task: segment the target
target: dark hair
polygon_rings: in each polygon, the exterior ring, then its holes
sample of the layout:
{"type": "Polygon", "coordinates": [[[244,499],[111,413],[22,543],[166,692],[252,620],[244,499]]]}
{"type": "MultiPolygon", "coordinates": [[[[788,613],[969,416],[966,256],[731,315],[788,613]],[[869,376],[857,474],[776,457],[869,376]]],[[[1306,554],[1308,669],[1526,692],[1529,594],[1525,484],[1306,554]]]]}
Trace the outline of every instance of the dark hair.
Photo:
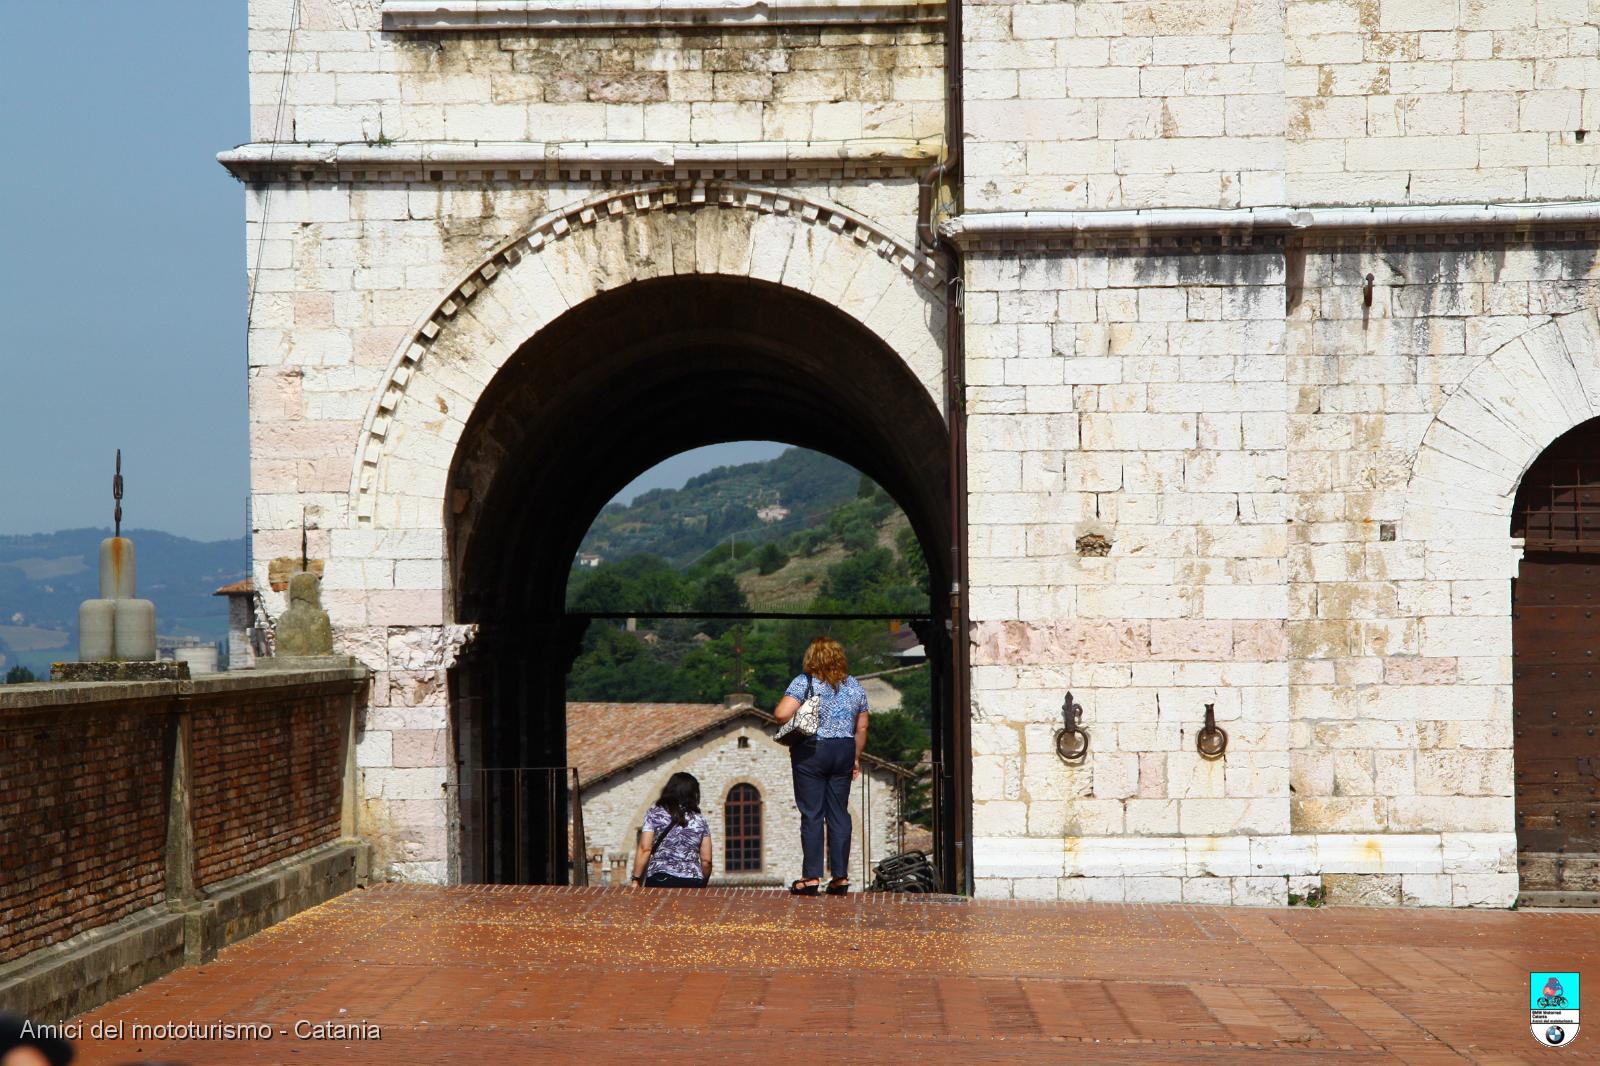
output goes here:
{"type": "Polygon", "coordinates": [[[688,814],[700,814],[700,788],[697,779],[689,773],[680,771],[673,774],[665,784],[655,804],[664,809],[671,817],[671,825],[686,826],[688,814]]]}

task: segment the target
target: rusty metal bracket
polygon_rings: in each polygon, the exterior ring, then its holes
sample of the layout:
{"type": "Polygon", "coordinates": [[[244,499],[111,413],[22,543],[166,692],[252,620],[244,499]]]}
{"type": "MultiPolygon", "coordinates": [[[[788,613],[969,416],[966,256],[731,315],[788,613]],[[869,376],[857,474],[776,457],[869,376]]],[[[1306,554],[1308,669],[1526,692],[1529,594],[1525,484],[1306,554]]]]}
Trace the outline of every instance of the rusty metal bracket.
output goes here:
{"type": "Polygon", "coordinates": [[[1081,765],[1086,759],[1089,748],[1089,734],[1080,724],[1083,707],[1073,700],[1072,694],[1068,690],[1063,703],[1063,713],[1064,725],[1055,735],[1056,752],[1063,762],[1069,765],[1081,765]]]}
{"type": "Polygon", "coordinates": [[[1205,723],[1197,735],[1196,746],[1199,753],[1204,759],[1213,760],[1220,758],[1225,754],[1228,742],[1228,733],[1216,724],[1214,704],[1207,703],[1205,707],[1205,723]]]}

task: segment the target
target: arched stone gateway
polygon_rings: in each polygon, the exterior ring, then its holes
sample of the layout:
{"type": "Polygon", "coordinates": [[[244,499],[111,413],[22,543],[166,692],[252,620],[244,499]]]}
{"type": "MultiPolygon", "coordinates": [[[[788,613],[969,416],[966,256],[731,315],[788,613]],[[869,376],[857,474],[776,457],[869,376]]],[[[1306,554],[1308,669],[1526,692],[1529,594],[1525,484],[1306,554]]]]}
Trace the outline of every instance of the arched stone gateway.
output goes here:
{"type": "Polygon", "coordinates": [[[1498,609],[1441,621],[1422,637],[1425,652],[1482,664],[1499,688],[1501,714],[1488,724],[1478,743],[1515,767],[1514,781],[1505,781],[1503,850],[1518,849],[1521,899],[1540,904],[1600,889],[1592,815],[1596,790],[1583,777],[1584,757],[1600,762],[1590,706],[1567,689],[1576,681],[1590,694],[1600,689],[1574,674],[1587,646],[1600,655],[1600,631],[1584,619],[1584,595],[1600,596],[1600,582],[1583,584],[1600,570],[1600,553],[1560,540],[1566,518],[1582,522],[1575,505],[1586,492],[1600,501],[1600,484],[1584,489],[1586,476],[1600,483],[1600,471],[1561,465],[1561,458],[1600,440],[1600,317],[1589,309],[1556,316],[1502,346],[1477,365],[1446,402],[1422,440],[1409,484],[1403,536],[1425,543],[1425,575],[1493,590],[1498,609]]]}
{"type": "MultiPolygon", "coordinates": [[[[351,486],[350,538],[437,538],[436,555],[413,560],[409,624],[387,610],[381,644],[370,623],[358,639],[404,713],[439,725],[443,801],[391,803],[383,781],[368,791],[401,840],[431,839],[447,853],[413,858],[406,875],[481,880],[564,880],[564,778],[509,778],[501,770],[565,766],[564,679],[583,629],[563,615],[564,590],[573,555],[596,512],[629,480],[662,459],[695,446],[738,439],[773,439],[826,451],[869,473],[901,502],[933,563],[932,590],[948,588],[948,446],[943,413],[943,280],[930,261],[847,208],[729,182],[668,182],[597,197],[543,217],[528,234],[499,246],[428,313],[393,360],[370,410],[351,486]],[[413,817],[443,823],[430,837],[403,824],[413,817]]],[[[944,640],[929,630],[930,652],[944,640]]]]}
{"type": "Polygon", "coordinates": [[[898,354],[937,405],[942,394],[943,278],[935,262],[864,217],[840,205],[734,182],[673,182],[607,192],[545,215],[526,233],[496,248],[420,320],[412,337],[396,352],[366,420],[352,485],[354,518],[378,528],[407,528],[414,524],[409,502],[422,497],[443,500],[450,449],[491,378],[529,337],[590,297],[633,282],[677,276],[721,276],[761,280],[831,303],[898,354]],[[423,406],[404,402],[421,394],[423,406]]]}

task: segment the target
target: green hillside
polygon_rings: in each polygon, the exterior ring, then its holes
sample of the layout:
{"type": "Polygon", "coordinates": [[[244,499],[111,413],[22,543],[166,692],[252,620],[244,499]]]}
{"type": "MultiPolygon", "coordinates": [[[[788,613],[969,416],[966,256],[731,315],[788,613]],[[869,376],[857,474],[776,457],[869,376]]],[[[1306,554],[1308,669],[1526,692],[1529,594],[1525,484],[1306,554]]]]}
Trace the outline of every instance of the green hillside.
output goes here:
{"type": "Polygon", "coordinates": [[[631,504],[611,503],[599,514],[579,550],[611,560],[644,554],[659,556],[674,566],[686,566],[720,544],[769,542],[825,521],[832,510],[855,496],[862,476],[850,466],[821,453],[792,448],[771,460],[717,468],[691,479],[680,489],[658,489],[637,496],[631,504]],[[789,512],[783,519],[763,521],[757,512],[774,504],[789,512]]]}

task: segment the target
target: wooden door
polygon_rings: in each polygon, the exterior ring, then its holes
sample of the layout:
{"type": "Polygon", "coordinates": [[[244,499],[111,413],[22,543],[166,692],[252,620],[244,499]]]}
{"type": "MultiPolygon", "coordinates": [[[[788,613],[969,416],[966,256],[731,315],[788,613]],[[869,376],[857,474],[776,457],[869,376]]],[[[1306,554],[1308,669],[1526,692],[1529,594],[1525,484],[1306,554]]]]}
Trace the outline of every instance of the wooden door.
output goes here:
{"type": "Polygon", "coordinates": [[[1526,538],[1525,555],[1513,588],[1513,696],[1515,795],[1521,890],[1528,903],[1600,904],[1600,430],[1588,423],[1554,443],[1527,474],[1518,495],[1512,533],[1526,538]]]}

